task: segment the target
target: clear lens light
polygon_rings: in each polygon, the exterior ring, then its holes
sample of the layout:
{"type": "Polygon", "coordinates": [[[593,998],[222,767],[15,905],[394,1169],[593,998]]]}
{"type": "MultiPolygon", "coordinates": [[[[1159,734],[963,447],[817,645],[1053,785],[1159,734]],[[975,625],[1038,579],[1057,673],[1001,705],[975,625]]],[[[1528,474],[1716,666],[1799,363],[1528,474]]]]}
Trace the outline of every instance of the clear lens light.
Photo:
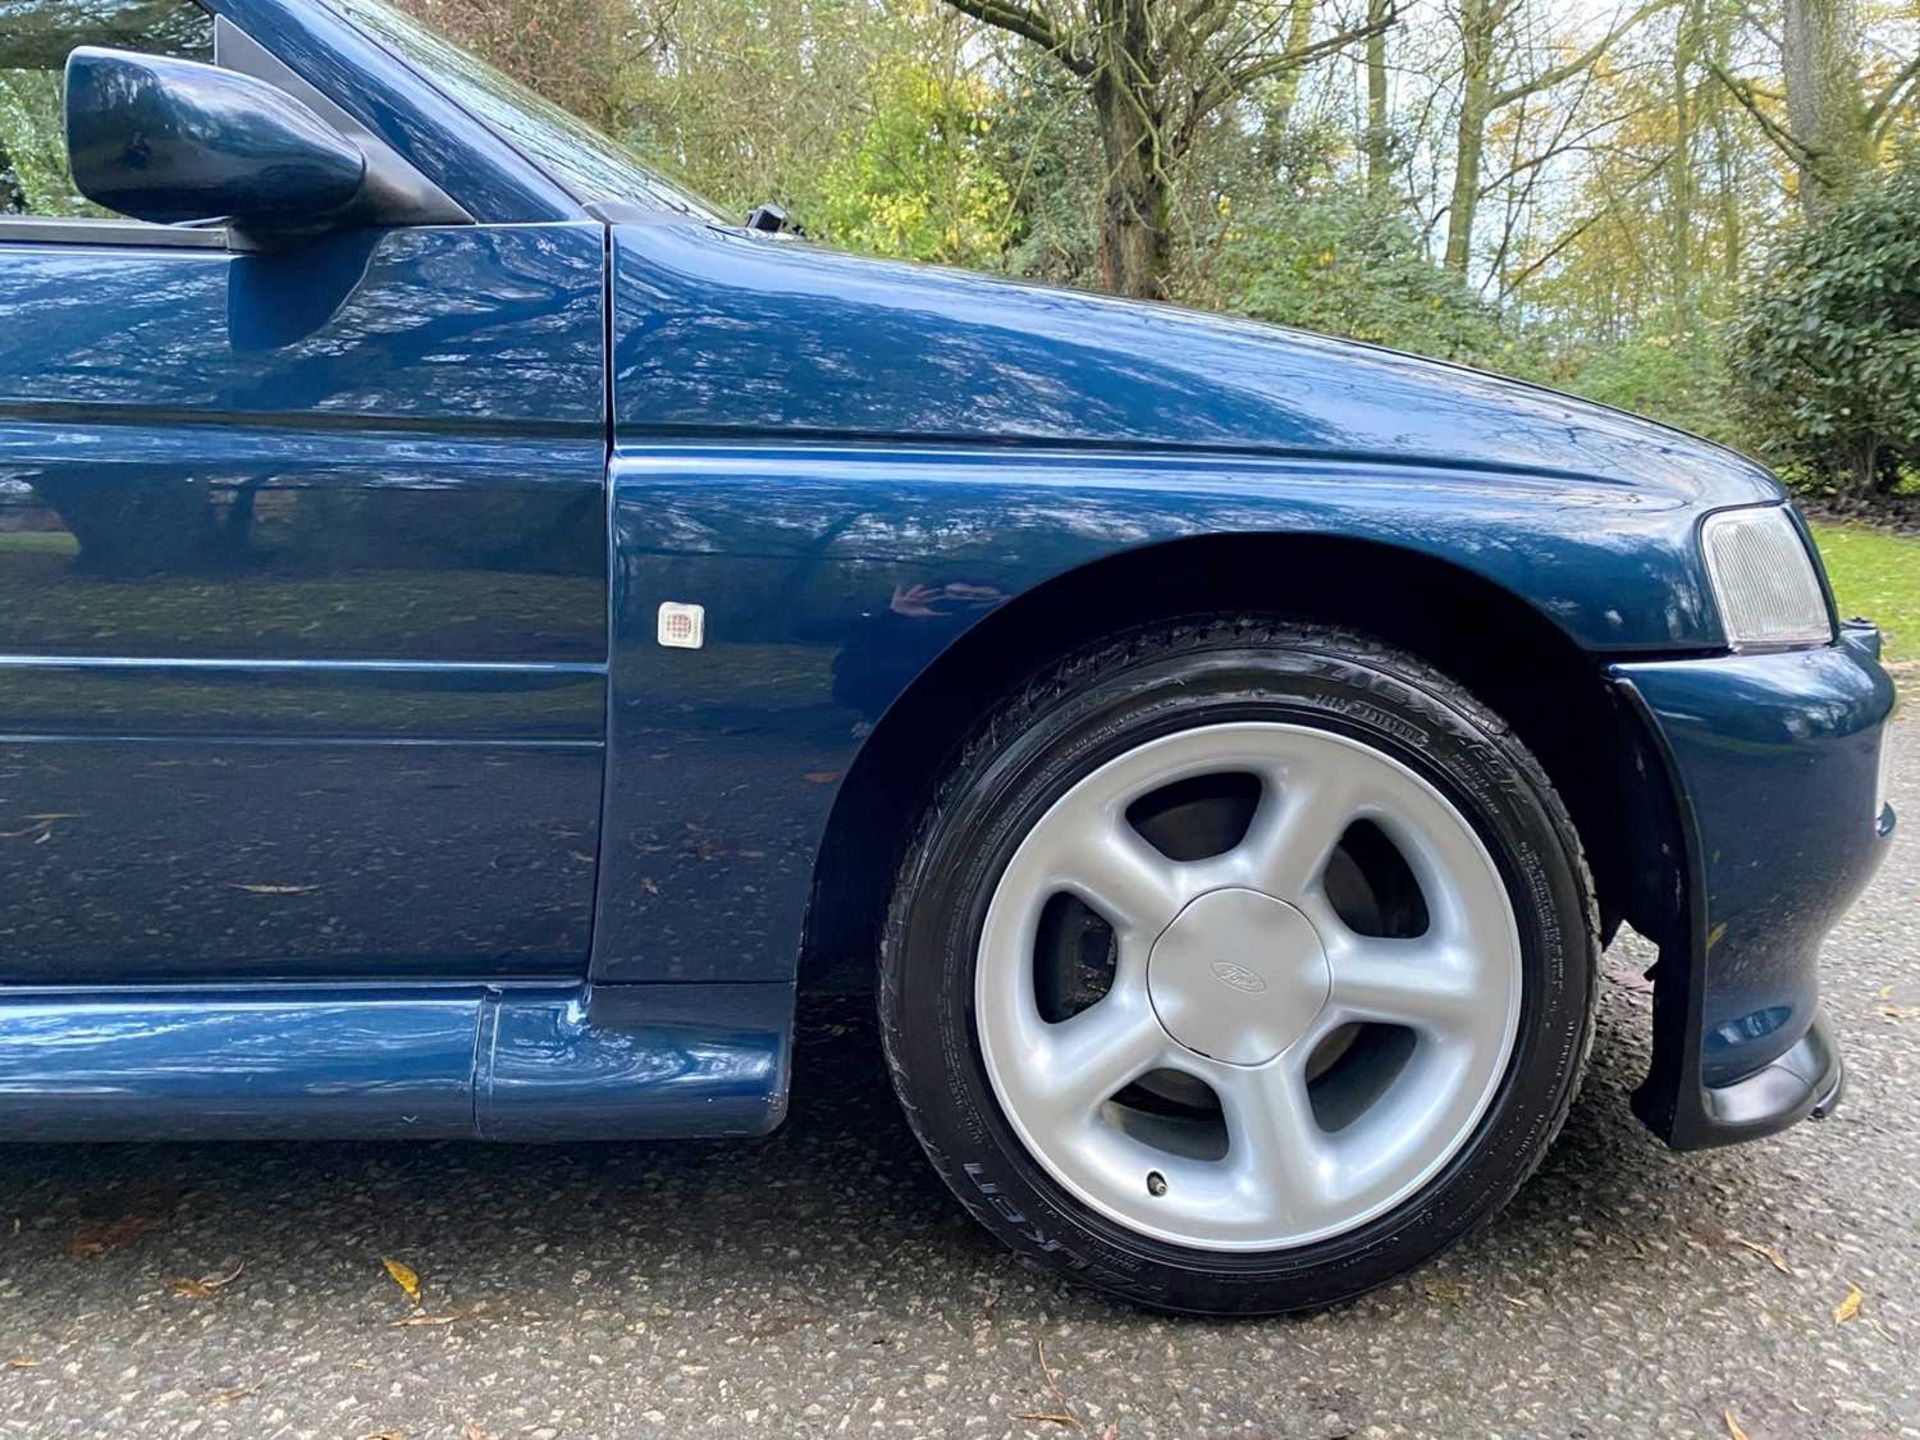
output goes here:
{"type": "Polygon", "coordinates": [[[1784,506],[1764,506],[1716,513],[1703,522],[1702,539],[1708,571],[1728,640],[1734,647],[1828,643],[1832,639],[1831,619],[1812,557],[1784,506]]]}

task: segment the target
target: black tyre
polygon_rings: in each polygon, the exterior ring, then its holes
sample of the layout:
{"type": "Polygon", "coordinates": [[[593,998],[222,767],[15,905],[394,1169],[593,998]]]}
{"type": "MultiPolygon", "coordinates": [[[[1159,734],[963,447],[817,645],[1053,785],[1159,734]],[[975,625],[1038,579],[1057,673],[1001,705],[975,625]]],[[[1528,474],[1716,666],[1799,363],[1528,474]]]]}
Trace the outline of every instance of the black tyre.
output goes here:
{"type": "Polygon", "coordinates": [[[885,1051],[906,1116],[934,1164],[971,1213],[1024,1257],[1137,1302],[1184,1312],[1256,1314],[1324,1306],[1371,1289],[1431,1257],[1499,1209],[1537,1165],[1573,1102],[1590,1038],[1597,949],[1591,887],[1573,826],[1541,767],[1497,716],[1433,667],[1359,634],[1256,617],[1208,617],[1149,626],[1055,663],[996,706],[958,756],[922,819],[898,877],[882,945],[879,1003],[885,1051]]]}

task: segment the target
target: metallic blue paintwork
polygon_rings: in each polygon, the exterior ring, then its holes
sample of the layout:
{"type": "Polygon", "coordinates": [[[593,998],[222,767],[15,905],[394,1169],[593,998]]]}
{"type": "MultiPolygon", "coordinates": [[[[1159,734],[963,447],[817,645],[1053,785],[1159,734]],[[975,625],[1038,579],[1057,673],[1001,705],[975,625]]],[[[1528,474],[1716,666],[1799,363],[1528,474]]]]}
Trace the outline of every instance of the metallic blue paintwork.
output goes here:
{"type": "Polygon", "coordinates": [[[618,989],[450,986],[407,990],[255,988],[245,990],[19,994],[0,1006],[0,1136],[13,1140],[200,1138],[467,1138],[526,1141],[689,1134],[758,1135],[779,1121],[786,1091],[790,995],[780,987],[734,986],[618,989]]]}
{"type": "Polygon", "coordinates": [[[480,1138],[512,1141],[763,1134],[784,1117],[788,1087],[793,994],[791,985],[595,985],[556,1002],[489,1005],[480,1029],[475,1128],[480,1138]]]}
{"type": "Polygon", "coordinates": [[[831,788],[808,778],[846,772],[870,727],[935,657],[986,614],[1041,583],[1121,550],[1226,532],[1306,533],[1360,538],[1453,561],[1527,598],[1590,650],[1646,649],[1718,631],[1692,542],[1696,511],[1670,500],[1652,504],[1621,486],[1417,465],[1167,453],[887,446],[622,444],[613,460],[615,577],[608,803],[592,973],[604,980],[785,979],[792,975],[813,872],[808,864],[831,812],[831,788]],[[662,600],[691,598],[707,604],[707,649],[697,655],[656,646],[652,618],[662,600]],[[688,868],[670,885],[661,880],[692,831],[734,864],[688,868]],[[1641,580],[1626,586],[1616,568],[1631,565],[1641,580]]]}
{"type": "Polygon", "coordinates": [[[472,1131],[471,1072],[480,992],[367,999],[346,992],[313,995],[184,991],[147,994],[19,994],[0,1006],[0,1134],[9,1139],[145,1139],[171,1135],[246,1138],[339,1135],[451,1137],[472,1131]]]}
{"type": "MultiPolygon", "coordinates": [[[[655,431],[1076,442],[1137,448],[1201,447],[1440,466],[1461,476],[1482,472],[1536,474],[1614,490],[1621,507],[1748,503],[1779,498],[1779,487],[1761,468],[1722,449],[1607,408],[1461,367],[1218,316],[836,253],[779,236],[685,225],[624,226],[615,232],[615,425],[623,442],[655,431]]],[[[1449,509],[1451,494],[1423,509],[1449,509]]]]}
{"type": "Polygon", "coordinates": [[[0,980],[36,983],[310,977],[580,975],[588,951],[601,785],[606,631],[602,230],[574,224],[343,232],[272,254],[0,243],[0,284],[13,323],[0,327],[0,720],[11,845],[1,845],[0,980]],[[66,816],[40,832],[30,814],[66,816]]]}
{"type": "Polygon", "coordinates": [[[6,983],[32,985],[308,979],[580,975],[589,942],[601,769],[598,744],[443,741],[234,738],[7,738],[0,741],[0,783],[5,785],[0,968],[6,983]]]}
{"type": "Polygon", "coordinates": [[[171,223],[229,216],[251,228],[272,229],[306,225],[345,208],[359,193],[367,167],[362,151],[286,93],[247,76],[188,60],[82,46],[67,57],[64,86],[69,162],[78,189],[96,203],[132,218],[171,223]]]}
{"type": "Polygon", "coordinates": [[[545,493],[568,484],[596,485],[604,461],[602,232],[596,224],[424,227],[333,234],[272,254],[7,243],[7,327],[0,334],[0,424],[45,419],[64,428],[9,440],[15,462],[173,466],[188,456],[218,461],[214,476],[227,486],[276,478],[289,491],[313,469],[318,484],[404,490],[434,482],[545,493]],[[103,452],[77,421],[110,418],[126,441],[103,452]],[[282,475],[281,446],[295,447],[282,475]],[[510,446],[542,446],[524,458],[510,446]]]}
{"type": "MultiPolygon", "coordinates": [[[[0,1004],[1,1133],[69,1133],[107,1111],[138,1133],[410,1133],[542,1136],[755,1130],[779,1115],[798,932],[836,782],[899,694],[980,617],[1102,556],[1224,531],[1336,535],[1428,555],[1505,587],[1596,658],[1638,664],[1683,797],[1740,778],[1695,816],[1702,838],[1763,813],[1774,783],[1854,789],[1878,667],[1816,651],[1800,692],[1755,660],[1697,661],[1724,646],[1693,538],[1705,510],[1778,498],[1765,472],[1720,450],[1598,407],[1445,366],[1225,320],[842,256],[696,223],[577,224],[588,207],[406,65],[313,0],[213,0],[212,6],[441,187],[477,226],[339,234],[274,256],[1,243],[0,412],[0,536],[51,537],[0,545],[0,768],[38,808],[0,880],[19,896],[0,980],[300,977],[303,989],[134,997],[88,989],[0,1004]],[[1713,721],[1761,695],[1778,719],[1802,704],[1848,712],[1802,747],[1713,721]],[[652,608],[669,597],[709,606],[707,651],[655,648],[652,608]],[[547,976],[551,989],[434,988],[433,978],[547,976]],[[85,812],[55,803],[91,778],[85,812]]],[[[1704,1009],[1746,1028],[1810,968],[1779,945],[1744,956],[1732,921],[1695,983],[1687,1051],[1703,1074],[1704,1009]]],[[[1699,909],[1739,916],[1746,875],[1702,860],[1699,909]]],[[[1787,882],[1828,901],[1856,879],[1806,868],[1787,882]]],[[[1723,1069],[1756,1062],[1804,1023],[1796,1012],[1723,1069]]]]}

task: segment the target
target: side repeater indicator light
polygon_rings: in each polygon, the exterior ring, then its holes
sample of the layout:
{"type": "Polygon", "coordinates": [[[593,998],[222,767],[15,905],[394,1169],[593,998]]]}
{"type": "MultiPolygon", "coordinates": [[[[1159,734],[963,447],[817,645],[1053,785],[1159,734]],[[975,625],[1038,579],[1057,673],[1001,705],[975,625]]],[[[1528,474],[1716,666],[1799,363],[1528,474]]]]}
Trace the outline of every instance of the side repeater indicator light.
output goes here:
{"type": "Polygon", "coordinates": [[[659,645],[669,648],[700,649],[704,644],[705,611],[703,605],[668,601],[658,606],[657,637],[659,645]]]}

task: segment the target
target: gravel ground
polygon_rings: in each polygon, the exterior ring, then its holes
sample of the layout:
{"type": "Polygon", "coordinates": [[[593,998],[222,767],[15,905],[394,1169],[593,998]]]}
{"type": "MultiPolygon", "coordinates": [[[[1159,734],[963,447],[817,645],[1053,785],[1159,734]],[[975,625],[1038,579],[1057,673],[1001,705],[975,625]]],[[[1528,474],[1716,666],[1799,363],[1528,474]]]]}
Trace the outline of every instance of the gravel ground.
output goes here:
{"type": "MultiPolygon", "coordinates": [[[[0,1436],[616,1437],[689,1435],[1506,1436],[1920,1437],[1920,851],[1911,819],[1884,873],[1829,944],[1825,986],[1853,1071],[1848,1101],[1834,1120],[1740,1149],[1685,1157],[1662,1150],[1628,1114],[1626,1095],[1645,1065],[1644,950],[1623,944],[1610,955],[1593,1072],[1554,1154],[1502,1219],[1436,1265],[1375,1297],[1308,1319],[1238,1324],[1171,1321],[1126,1310],[1024,1271],[973,1230],[922,1164],[894,1113],[861,1010],[829,1006],[812,1013],[802,1038],[793,1118],[768,1141],[544,1150],[457,1146],[14,1147],[0,1169],[0,1436]],[[381,1262],[390,1256],[418,1271],[425,1305],[416,1312],[381,1262]],[[1835,1320],[1853,1286],[1862,1294],[1852,1319],[1835,1320]]],[[[1920,725],[1905,721],[1898,744],[1895,801],[1920,819],[1920,725]]]]}

